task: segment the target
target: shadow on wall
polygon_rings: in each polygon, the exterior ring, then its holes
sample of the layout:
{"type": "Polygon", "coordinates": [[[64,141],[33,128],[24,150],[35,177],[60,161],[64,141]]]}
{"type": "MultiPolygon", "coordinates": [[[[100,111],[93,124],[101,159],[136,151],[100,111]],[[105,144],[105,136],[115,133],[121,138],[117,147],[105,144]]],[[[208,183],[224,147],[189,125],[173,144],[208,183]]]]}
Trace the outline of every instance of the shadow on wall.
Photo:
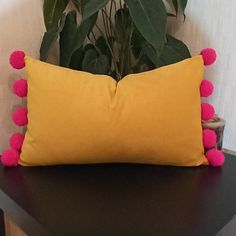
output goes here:
{"type": "Polygon", "coordinates": [[[185,43],[188,47],[189,48],[192,55],[196,55],[204,48],[210,47],[209,42],[210,40],[208,36],[204,31],[197,19],[196,19],[191,15],[191,11],[187,13],[185,21],[184,22],[184,17],[180,16],[177,19],[173,17],[170,17],[168,21],[167,28],[167,32],[169,32],[185,43]]]}
{"type": "Polygon", "coordinates": [[[13,133],[21,130],[14,125],[12,121],[12,111],[17,107],[22,106],[26,102],[12,94],[12,86],[14,81],[20,77],[24,77],[24,71],[16,71],[11,68],[9,64],[9,56],[11,52],[17,49],[23,50],[28,54],[35,57],[39,57],[39,49],[43,34],[45,29],[44,28],[42,9],[43,1],[21,0],[1,0],[0,17],[0,27],[1,31],[0,44],[0,69],[1,73],[0,86],[0,154],[5,149],[9,147],[8,140],[13,133]]]}

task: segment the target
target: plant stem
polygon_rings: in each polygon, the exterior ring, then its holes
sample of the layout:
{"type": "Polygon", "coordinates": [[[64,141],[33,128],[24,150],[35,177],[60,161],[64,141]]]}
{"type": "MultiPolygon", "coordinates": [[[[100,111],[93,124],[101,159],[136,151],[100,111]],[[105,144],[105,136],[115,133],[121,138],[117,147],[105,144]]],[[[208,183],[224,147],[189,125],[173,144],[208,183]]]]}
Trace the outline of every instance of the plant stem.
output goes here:
{"type": "Polygon", "coordinates": [[[97,39],[93,31],[91,31],[92,37],[93,35],[94,43],[98,40],[97,39]]]}
{"type": "MultiPolygon", "coordinates": [[[[112,19],[112,14],[113,6],[113,2],[115,1],[111,0],[110,6],[109,19],[110,19],[109,22],[111,35],[112,37],[112,31],[113,31],[111,23],[112,19]]],[[[111,41],[113,41],[112,38],[111,41]]]]}
{"type": "Polygon", "coordinates": [[[123,77],[129,73],[130,73],[131,67],[131,46],[131,42],[133,31],[133,25],[130,25],[130,26],[127,31],[127,34],[125,34],[124,43],[122,44],[122,48],[120,54],[121,54],[120,67],[120,72],[122,77],[123,77]]]}
{"type": "MultiPolygon", "coordinates": [[[[125,55],[124,55],[125,53],[126,35],[127,34],[123,33],[125,31],[122,31],[122,37],[120,41],[121,48],[119,52],[120,56],[119,54],[120,72],[122,77],[123,77],[124,71],[124,61],[125,55]]],[[[121,13],[121,20],[123,26],[124,24],[124,17],[123,13],[121,0],[119,0],[119,2],[121,13]]]]}
{"type": "MultiPolygon", "coordinates": [[[[131,45],[133,33],[134,28],[132,23],[131,25],[130,33],[129,37],[128,42],[127,54],[128,52],[128,59],[129,61],[128,62],[129,72],[130,74],[131,66],[131,45]]],[[[128,71],[127,69],[126,73],[128,71]]]]}
{"type": "Polygon", "coordinates": [[[104,11],[104,9],[102,9],[102,13],[103,11],[105,15],[109,21],[109,22],[114,34],[115,34],[115,37],[118,37],[119,35],[111,19],[107,13],[107,12],[104,11]]]}
{"type": "Polygon", "coordinates": [[[111,35],[111,36],[109,40],[111,47],[112,50],[114,50],[114,43],[113,32],[114,34],[111,23],[112,20],[112,13],[114,0],[111,0],[110,5],[109,18],[111,21],[109,21],[109,27],[111,35]]]}
{"type": "Polygon", "coordinates": [[[115,12],[117,12],[117,9],[116,0],[114,0],[114,4],[115,12]]]}
{"type": "Polygon", "coordinates": [[[112,18],[112,12],[114,0],[111,0],[110,7],[110,15],[109,16],[111,20],[112,18]]]}
{"type": "Polygon", "coordinates": [[[112,56],[112,60],[116,74],[117,80],[120,80],[121,79],[121,75],[120,74],[116,63],[115,56],[111,47],[110,46],[109,42],[108,41],[100,27],[97,25],[97,22],[95,25],[98,30],[102,36],[103,36],[108,47],[112,56]]]}
{"type": "Polygon", "coordinates": [[[123,1],[119,0],[120,8],[121,10],[122,8],[122,2],[123,1]]]}
{"type": "Polygon", "coordinates": [[[104,13],[106,18],[105,17],[108,32],[110,38],[112,34],[110,23],[110,22],[111,21],[107,20],[111,18],[109,17],[107,8],[105,7],[104,13]]]}
{"type": "Polygon", "coordinates": [[[104,12],[102,9],[102,16],[104,28],[106,37],[108,38],[109,36],[108,30],[105,17],[104,12]]]}

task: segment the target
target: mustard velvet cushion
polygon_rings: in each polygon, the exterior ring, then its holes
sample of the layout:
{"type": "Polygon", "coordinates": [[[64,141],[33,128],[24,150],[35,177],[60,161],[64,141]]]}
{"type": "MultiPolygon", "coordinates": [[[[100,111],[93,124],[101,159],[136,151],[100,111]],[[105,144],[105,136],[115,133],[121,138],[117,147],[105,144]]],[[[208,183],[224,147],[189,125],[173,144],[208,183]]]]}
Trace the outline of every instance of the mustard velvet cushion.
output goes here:
{"type": "Polygon", "coordinates": [[[20,159],[20,164],[28,166],[64,164],[99,163],[121,163],[119,162],[158,164],[181,166],[196,166],[208,163],[204,155],[204,149],[202,141],[200,85],[203,75],[203,61],[202,56],[197,56],[178,63],[142,73],[129,75],[118,83],[110,77],[105,75],[95,75],[85,72],[76,71],[44,63],[29,57],[25,59],[28,82],[28,125],[20,159]]]}

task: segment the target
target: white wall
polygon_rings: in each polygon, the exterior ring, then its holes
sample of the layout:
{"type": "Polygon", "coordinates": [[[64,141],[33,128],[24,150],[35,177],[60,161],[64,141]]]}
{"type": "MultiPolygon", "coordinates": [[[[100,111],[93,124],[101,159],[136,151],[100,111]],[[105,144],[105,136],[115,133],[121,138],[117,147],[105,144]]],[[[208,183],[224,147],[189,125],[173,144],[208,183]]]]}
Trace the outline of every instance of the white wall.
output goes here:
{"type": "Polygon", "coordinates": [[[25,51],[30,55],[38,57],[39,46],[42,36],[44,30],[42,12],[42,0],[0,0],[0,154],[4,148],[8,148],[8,142],[9,136],[19,129],[14,126],[11,120],[12,109],[16,106],[22,105],[22,100],[17,98],[11,92],[11,88],[13,81],[19,77],[19,72],[15,71],[9,66],[8,59],[11,52],[16,49],[21,49],[25,51]]]}
{"type": "Polygon", "coordinates": [[[236,0],[230,0],[224,1],[220,0],[190,0],[186,10],[187,18],[184,24],[180,23],[178,28],[174,19],[169,29],[178,37],[184,40],[189,47],[193,55],[198,54],[201,49],[207,47],[212,47],[216,49],[218,54],[218,60],[214,65],[206,69],[205,77],[213,81],[215,85],[215,91],[213,96],[209,100],[215,107],[218,114],[226,120],[226,127],[224,141],[224,148],[236,151],[236,13],[235,15],[236,7],[236,0]]]}
{"type": "MultiPolygon", "coordinates": [[[[218,114],[222,117],[226,119],[227,123],[225,137],[224,147],[236,151],[236,75],[235,71],[236,65],[236,0],[230,0],[225,1],[217,0],[189,0],[189,4],[186,11],[187,19],[185,23],[179,22],[179,27],[176,26],[177,23],[173,19],[169,29],[177,36],[185,41],[191,50],[192,54],[197,54],[203,47],[213,47],[217,49],[218,55],[218,60],[215,65],[207,69],[206,74],[206,78],[213,80],[216,86],[215,94],[208,100],[215,105],[218,114]]],[[[39,47],[44,29],[42,13],[42,0],[0,0],[0,102],[0,152],[8,146],[8,139],[10,135],[17,130],[11,120],[12,109],[23,102],[15,97],[10,91],[13,81],[18,77],[18,73],[11,69],[8,63],[8,57],[12,50],[17,49],[22,49],[32,56],[38,57],[39,47]]]]}

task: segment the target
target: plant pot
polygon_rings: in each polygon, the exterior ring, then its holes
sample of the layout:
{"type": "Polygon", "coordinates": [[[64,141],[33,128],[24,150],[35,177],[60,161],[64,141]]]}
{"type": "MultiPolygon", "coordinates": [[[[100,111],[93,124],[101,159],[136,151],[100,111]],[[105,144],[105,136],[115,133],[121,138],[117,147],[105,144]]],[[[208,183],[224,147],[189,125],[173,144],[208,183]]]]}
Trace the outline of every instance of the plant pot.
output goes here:
{"type": "Polygon", "coordinates": [[[217,135],[217,146],[216,144],[217,149],[222,150],[223,138],[224,131],[225,125],[225,120],[224,120],[220,118],[216,115],[214,118],[206,122],[202,122],[202,125],[203,129],[210,129],[215,131],[217,135]]]}

